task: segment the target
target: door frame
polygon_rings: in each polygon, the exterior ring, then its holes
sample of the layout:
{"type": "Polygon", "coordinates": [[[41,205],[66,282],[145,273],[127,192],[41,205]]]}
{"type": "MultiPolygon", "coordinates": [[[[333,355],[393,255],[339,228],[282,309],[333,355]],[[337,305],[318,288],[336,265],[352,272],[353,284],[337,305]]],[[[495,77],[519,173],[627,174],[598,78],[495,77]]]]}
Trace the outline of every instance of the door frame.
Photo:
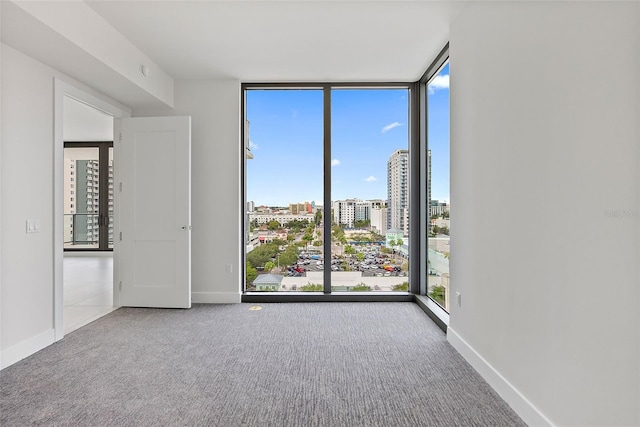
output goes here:
{"type": "MultiPolygon", "coordinates": [[[[130,117],[132,112],[130,108],[89,88],[80,88],[54,77],[54,124],[53,135],[54,139],[53,154],[54,163],[53,180],[53,295],[53,312],[54,340],[57,341],[63,338],[64,334],[63,317],[63,277],[64,215],[64,161],[63,112],[64,96],[68,97],[98,110],[114,118],[130,117]]],[[[114,206],[114,216],[117,211],[117,206],[114,206]]],[[[116,149],[114,145],[114,156],[116,149]]]]}

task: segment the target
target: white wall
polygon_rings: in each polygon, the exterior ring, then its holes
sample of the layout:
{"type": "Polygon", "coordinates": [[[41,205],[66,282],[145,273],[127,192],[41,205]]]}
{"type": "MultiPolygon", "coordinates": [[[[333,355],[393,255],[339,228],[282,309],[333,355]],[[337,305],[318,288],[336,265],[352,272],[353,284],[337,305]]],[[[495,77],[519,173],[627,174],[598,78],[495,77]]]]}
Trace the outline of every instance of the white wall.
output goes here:
{"type": "Polygon", "coordinates": [[[494,385],[529,424],[586,425],[640,425],[639,237],[640,233],[640,120],[640,4],[636,2],[474,2],[466,6],[452,25],[450,44],[451,66],[451,196],[452,292],[462,293],[462,304],[451,308],[450,342],[494,385]],[[499,226],[495,226],[495,206],[501,206],[499,226]]]}
{"type": "Polygon", "coordinates": [[[58,78],[95,97],[106,98],[72,79],[2,43],[0,53],[2,57],[1,128],[2,147],[1,168],[1,190],[2,196],[0,232],[2,236],[0,247],[2,254],[0,313],[1,317],[0,368],[7,366],[50,344],[55,340],[54,329],[54,255],[56,251],[62,252],[62,246],[54,246],[54,78],[58,78]],[[27,234],[25,223],[27,219],[39,221],[40,232],[27,234]]]}
{"type": "Polygon", "coordinates": [[[192,117],[192,302],[219,303],[240,302],[241,271],[240,266],[241,219],[242,221],[240,168],[241,156],[240,117],[240,82],[236,80],[208,80],[204,81],[175,81],[175,108],[134,110],[133,116],[188,115],[192,117]],[[231,274],[224,271],[227,263],[233,265],[231,274]]]}
{"type": "Polygon", "coordinates": [[[113,141],[113,117],[81,102],[65,96],[63,102],[63,137],[64,141],[113,141]]]}
{"type": "Polygon", "coordinates": [[[35,338],[39,342],[52,341],[53,325],[53,211],[52,207],[53,147],[53,84],[52,73],[41,65],[2,44],[2,228],[2,321],[2,340],[0,349],[4,357],[25,341],[35,338]],[[26,219],[39,220],[41,229],[39,233],[25,234],[25,223],[26,219]]]}

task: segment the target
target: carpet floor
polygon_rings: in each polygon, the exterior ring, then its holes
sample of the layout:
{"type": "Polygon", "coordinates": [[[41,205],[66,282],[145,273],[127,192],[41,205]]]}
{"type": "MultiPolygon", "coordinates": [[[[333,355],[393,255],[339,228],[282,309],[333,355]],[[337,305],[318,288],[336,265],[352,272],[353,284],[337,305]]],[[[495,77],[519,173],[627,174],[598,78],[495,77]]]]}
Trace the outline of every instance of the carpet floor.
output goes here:
{"type": "Polygon", "coordinates": [[[60,341],[0,372],[0,425],[149,426],[517,426],[526,425],[449,344],[444,333],[413,303],[261,303],[262,310],[250,310],[251,304],[215,305],[196,305],[190,310],[121,308],[90,324],[67,335],[60,341]]]}

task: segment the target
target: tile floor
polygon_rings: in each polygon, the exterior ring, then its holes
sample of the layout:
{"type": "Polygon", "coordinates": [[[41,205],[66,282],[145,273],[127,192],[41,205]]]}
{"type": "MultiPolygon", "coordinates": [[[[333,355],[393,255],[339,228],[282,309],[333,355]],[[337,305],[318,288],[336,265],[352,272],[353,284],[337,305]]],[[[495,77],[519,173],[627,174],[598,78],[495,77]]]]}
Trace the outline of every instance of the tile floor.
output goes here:
{"type": "Polygon", "coordinates": [[[77,329],[103,316],[116,309],[113,305],[113,256],[74,256],[65,254],[63,266],[64,278],[64,297],[63,320],[65,334],[77,329]]]}

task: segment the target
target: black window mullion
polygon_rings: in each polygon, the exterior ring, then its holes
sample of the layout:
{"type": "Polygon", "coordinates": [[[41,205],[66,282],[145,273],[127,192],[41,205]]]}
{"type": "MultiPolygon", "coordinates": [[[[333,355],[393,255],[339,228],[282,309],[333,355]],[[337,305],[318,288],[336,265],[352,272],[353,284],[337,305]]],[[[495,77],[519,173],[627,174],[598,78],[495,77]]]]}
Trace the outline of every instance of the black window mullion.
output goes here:
{"type": "Polygon", "coordinates": [[[323,290],[325,294],[331,294],[331,270],[329,266],[331,265],[331,228],[332,224],[331,215],[331,88],[328,84],[323,87],[323,121],[324,125],[323,148],[324,181],[323,202],[323,249],[324,253],[323,274],[323,290]]]}
{"type": "Polygon", "coordinates": [[[108,170],[109,148],[113,143],[105,142],[107,143],[99,143],[99,224],[99,250],[108,250],[108,205],[108,193],[109,195],[108,186],[108,170]]]}

